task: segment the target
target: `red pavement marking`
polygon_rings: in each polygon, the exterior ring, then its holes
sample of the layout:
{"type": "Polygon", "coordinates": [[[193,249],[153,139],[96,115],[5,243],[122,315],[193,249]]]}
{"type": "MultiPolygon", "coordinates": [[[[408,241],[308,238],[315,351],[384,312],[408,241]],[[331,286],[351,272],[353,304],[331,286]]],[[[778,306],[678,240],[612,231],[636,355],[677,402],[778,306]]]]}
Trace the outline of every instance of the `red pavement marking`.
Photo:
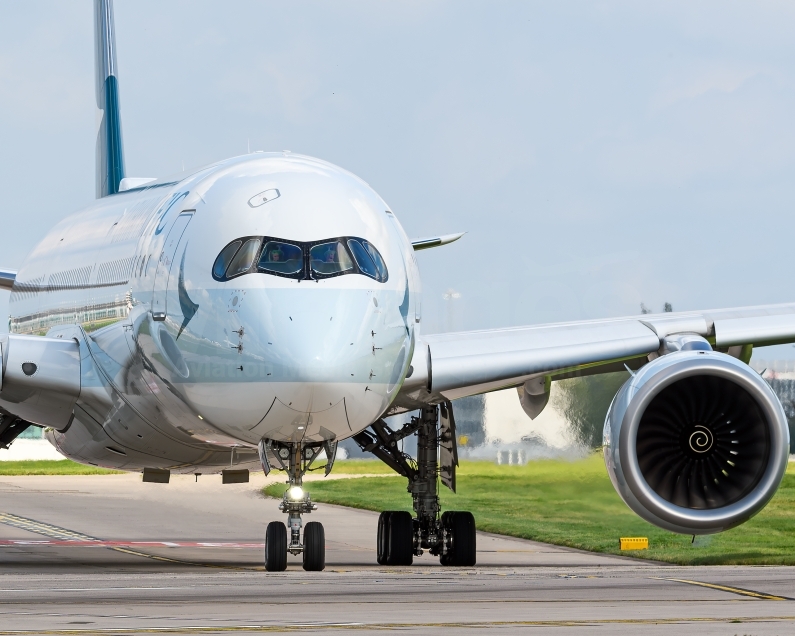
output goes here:
{"type": "Polygon", "coordinates": [[[79,540],[0,540],[0,547],[15,546],[52,546],[83,547],[159,547],[178,548],[182,547],[215,548],[229,548],[238,549],[242,548],[257,549],[263,549],[265,544],[259,543],[206,542],[152,541],[101,541],[79,540]]]}

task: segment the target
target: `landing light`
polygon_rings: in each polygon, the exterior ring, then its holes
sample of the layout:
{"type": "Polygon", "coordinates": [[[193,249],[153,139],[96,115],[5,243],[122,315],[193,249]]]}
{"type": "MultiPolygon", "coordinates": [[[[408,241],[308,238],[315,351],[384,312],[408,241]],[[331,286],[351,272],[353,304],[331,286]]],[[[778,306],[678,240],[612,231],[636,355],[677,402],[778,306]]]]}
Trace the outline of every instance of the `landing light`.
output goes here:
{"type": "Polygon", "coordinates": [[[299,500],[303,498],[304,494],[303,489],[298,486],[294,486],[289,489],[288,494],[289,498],[293,500],[299,500]]]}

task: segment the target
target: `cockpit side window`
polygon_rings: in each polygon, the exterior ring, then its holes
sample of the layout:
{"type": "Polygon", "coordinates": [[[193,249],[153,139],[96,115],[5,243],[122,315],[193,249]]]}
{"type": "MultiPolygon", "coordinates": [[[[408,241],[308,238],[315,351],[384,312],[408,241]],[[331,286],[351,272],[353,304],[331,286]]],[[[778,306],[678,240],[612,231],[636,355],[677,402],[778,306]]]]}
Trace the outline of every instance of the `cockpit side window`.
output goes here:
{"type": "Polygon", "coordinates": [[[259,238],[252,238],[247,241],[237,253],[230,264],[226,272],[226,278],[231,278],[244,273],[249,270],[259,251],[261,242],[259,238]]]}
{"type": "Polygon", "coordinates": [[[216,259],[212,269],[213,277],[217,279],[223,279],[227,269],[232,259],[235,255],[242,244],[242,240],[237,240],[232,242],[223,249],[216,259]]]}
{"type": "Polygon", "coordinates": [[[304,264],[303,253],[301,247],[288,243],[269,239],[266,243],[259,261],[258,266],[259,270],[271,273],[290,276],[303,273],[304,264]]]}
{"type": "Polygon", "coordinates": [[[374,279],[378,280],[379,274],[375,264],[373,260],[363,245],[361,240],[357,239],[349,239],[348,244],[353,254],[357,264],[362,273],[374,279]]]}
{"type": "Polygon", "coordinates": [[[344,244],[341,240],[313,245],[309,250],[310,258],[310,266],[313,273],[323,276],[341,274],[353,269],[353,262],[344,244]]]}
{"type": "Polygon", "coordinates": [[[386,282],[388,278],[388,273],[385,262],[376,248],[372,244],[365,240],[362,240],[362,243],[375,264],[378,271],[378,278],[379,282],[386,282]]]}

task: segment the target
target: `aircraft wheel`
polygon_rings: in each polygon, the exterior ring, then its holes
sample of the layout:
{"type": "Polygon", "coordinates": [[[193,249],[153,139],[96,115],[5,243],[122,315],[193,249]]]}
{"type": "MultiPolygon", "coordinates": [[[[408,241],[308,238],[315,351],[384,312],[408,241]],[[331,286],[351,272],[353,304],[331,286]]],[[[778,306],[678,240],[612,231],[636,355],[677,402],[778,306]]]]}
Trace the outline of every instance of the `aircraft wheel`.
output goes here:
{"type": "Polygon", "coordinates": [[[275,521],[269,523],[266,530],[265,549],[265,565],[266,571],[273,572],[286,570],[287,564],[287,533],[284,523],[275,521]]]}
{"type": "Polygon", "coordinates": [[[413,541],[414,537],[413,524],[413,520],[409,512],[402,511],[398,511],[389,513],[388,522],[386,565],[411,565],[413,561],[413,541]]]}
{"type": "MultiPolygon", "coordinates": [[[[454,511],[447,511],[442,513],[441,520],[442,527],[447,531],[448,535],[451,534],[451,524],[452,518],[455,513],[454,511]]],[[[451,553],[449,551],[440,555],[440,563],[444,566],[449,566],[453,565],[451,558],[451,553]]]]}
{"type": "Polygon", "coordinates": [[[324,529],[321,523],[317,522],[308,522],[304,529],[303,569],[307,571],[322,571],[325,566],[325,536],[324,529]]]}
{"type": "Polygon", "coordinates": [[[452,543],[450,551],[446,554],[441,556],[440,561],[442,565],[470,567],[476,565],[476,527],[474,517],[470,512],[457,511],[444,513],[442,517],[442,523],[451,535],[452,543]]]}
{"type": "Polygon", "coordinates": [[[389,526],[389,518],[392,513],[388,511],[385,511],[380,514],[378,522],[377,539],[377,563],[380,565],[387,565],[389,526]]]}

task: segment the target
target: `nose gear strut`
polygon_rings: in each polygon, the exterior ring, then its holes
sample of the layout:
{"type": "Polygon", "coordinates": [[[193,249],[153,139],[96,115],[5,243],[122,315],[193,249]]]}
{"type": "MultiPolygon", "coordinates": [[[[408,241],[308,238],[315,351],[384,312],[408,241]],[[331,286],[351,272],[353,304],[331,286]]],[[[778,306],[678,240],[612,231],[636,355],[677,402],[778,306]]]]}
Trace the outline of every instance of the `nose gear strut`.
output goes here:
{"type": "Polygon", "coordinates": [[[362,450],[371,452],[398,473],[408,478],[408,492],[412,495],[415,518],[403,511],[389,511],[381,513],[378,525],[378,563],[384,565],[411,565],[414,556],[421,556],[425,550],[438,557],[443,565],[472,566],[476,563],[476,539],[474,518],[471,513],[448,511],[440,515],[441,509],[438,493],[439,480],[455,492],[455,470],[458,464],[452,403],[446,402],[439,406],[429,406],[422,409],[419,417],[412,417],[410,422],[397,431],[392,431],[382,419],[353,437],[362,450]],[[417,460],[400,451],[398,442],[413,434],[417,434],[417,460]]]}
{"type": "Polygon", "coordinates": [[[303,566],[305,570],[316,571],[324,570],[325,565],[325,539],[323,525],[317,522],[308,522],[303,530],[303,543],[301,542],[302,514],[308,514],[317,509],[309,494],[303,490],[303,478],[310,467],[322,450],[326,451],[327,463],[325,467],[325,476],[330,473],[336,455],[337,441],[327,441],[318,443],[292,442],[282,442],[264,439],[259,442],[259,452],[261,464],[266,475],[274,468],[288,472],[288,487],[279,506],[280,511],[287,513],[290,536],[289,542],[284,524],[280,522],[269,522],[266,532],[265,553],[265,565],[267,571],[282,571],[286,569],[288,552],[295,556],[303,554],[303,566]],[[271,463],[271,457],[276,462],[274,467],[271,463]]]}

